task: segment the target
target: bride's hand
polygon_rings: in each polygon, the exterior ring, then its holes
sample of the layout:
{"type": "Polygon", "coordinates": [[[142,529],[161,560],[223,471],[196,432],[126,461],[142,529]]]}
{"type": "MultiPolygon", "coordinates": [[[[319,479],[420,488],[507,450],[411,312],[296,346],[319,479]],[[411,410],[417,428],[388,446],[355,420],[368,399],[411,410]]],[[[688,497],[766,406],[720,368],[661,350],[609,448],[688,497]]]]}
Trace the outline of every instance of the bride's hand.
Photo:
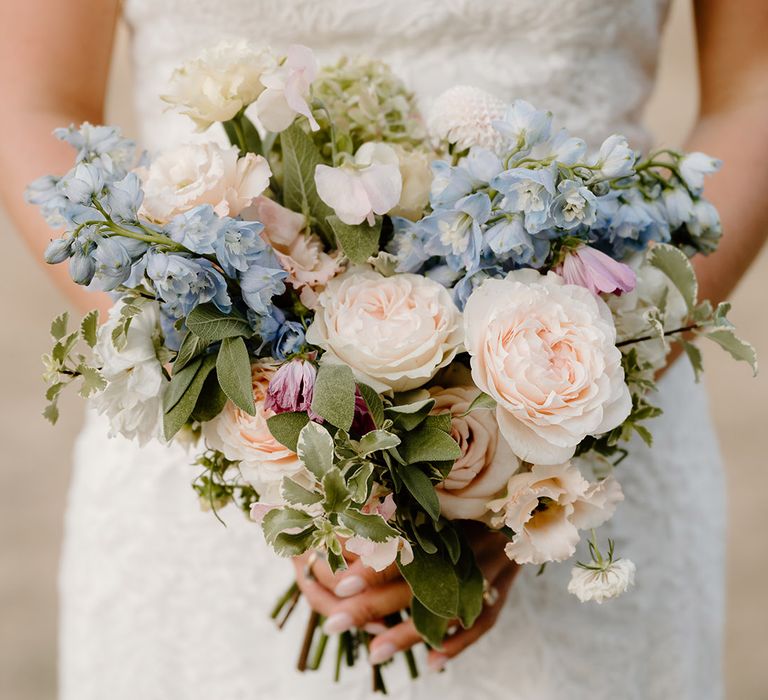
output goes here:
{"type": "MultiPolygon", "coordinates": [[[[410,605],[412,592],[394,565],[378,573],[364,566],[361,561],[352,555],[348,555],[349,569],[333,575],[325,562],[318,558],[311,567],[311,576],[307,576],[310,553],[294,559],[298,585],[312,607],[326,618],[324,629],[328,634],[336,634],[355,627],[376,635],[370,646],[369,660],[374,664],[382,663],[401,651],[407,650],[423,640],[410,619],[388,628],[381,622],[386,616],[399,612],[410,605]]],[[[506,538],[498,533],[485,531],[471,536],[472,546],[478,563],[493,593],[474,625],[468,629],[459,628],[446,637],[440,651],[430,650],[428,664],[434,670],[440,670],[449,659],[455,657],[478,639],[494,625],[519,568],[503,554],[506,538]]]]}

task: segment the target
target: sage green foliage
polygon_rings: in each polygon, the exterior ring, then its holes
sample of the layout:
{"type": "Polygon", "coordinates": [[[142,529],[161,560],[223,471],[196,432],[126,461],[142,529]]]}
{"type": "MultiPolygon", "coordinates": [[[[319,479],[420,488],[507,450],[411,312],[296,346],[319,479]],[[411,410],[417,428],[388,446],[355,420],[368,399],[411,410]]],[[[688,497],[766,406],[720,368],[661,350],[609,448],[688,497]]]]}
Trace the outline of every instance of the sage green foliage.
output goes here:
{"type": "Polygon", "coordinates": [[[349,430],[352,424],[354,416],[356,384],[352,371],[348,366],[339,364],[322,364],[319,368],[315,383],[312,404],[312,411],[333,425],[344,430],[349,430]]]}
{"type": "Polygon", "coordinates": [[[351,225],[342,222],[336,215],[327,217],[326,221],[333,232],[339,247],[353,264],[364,264],[370,258],[378,253],[382,224],[381,218],[377,218],[376,223],[372,226],[366,223],[351,225]]]}

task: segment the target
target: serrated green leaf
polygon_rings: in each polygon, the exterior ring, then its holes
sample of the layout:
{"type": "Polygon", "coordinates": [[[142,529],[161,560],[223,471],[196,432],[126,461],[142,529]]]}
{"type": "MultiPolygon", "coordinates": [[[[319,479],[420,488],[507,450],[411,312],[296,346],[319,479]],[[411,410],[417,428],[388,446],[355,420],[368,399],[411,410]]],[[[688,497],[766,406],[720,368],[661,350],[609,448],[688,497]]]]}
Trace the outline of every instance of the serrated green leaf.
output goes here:
{"type": "Polygon", "coordinates": [[[416,466],[409,465],[399,469],[399,474],[405,486],[417,502],[418,502],[433,521],[437,521],[440,516],[440,504],[434,486],[428,476],[416,466]]]}
{"type": "Polygon", "coordinates": [[[331,424],[348,432],[354,419],[355,399],[355,380],[352,371],[348,366],[339,364],[321,364],[317,374],[311,407],[313,412],[320,416],[331,424]]]}
{"type": "Polygon", "coordinates": [[[703,371],[703,357],[699,348],[694,344],[681,338],[680,341],[694,371],[695,377],[695,381],[699,382],[701,374],[703,371]]]}
{"type": "Polygon", "coordinates": [[[308,490],[288,477],[284,477],[281,486],[281,492],[283,497],[288,503],[296,505],[312,505],[321,501],[323,496],[308,490]]]}
{"type": "Polygon", "coordinates": [[[194,379],[196,374],[203,362],[203,358],[198,358],[193,362],[186,366],[181,370],[173,374],[170,383],[165,392],[163,399],[164,412],[170,411],[178,402],[182,397],[194,379]]]}
{"type": "Polygon", "coordinates": [[[309,422],[308,414],[301,412],[286,412],[271,417],[267,419],[267,423],[272,436],[279,442],[293,452],[297,452],[297,445],[300,432],[309,422]]]}
{"type": "Polygon", "coordinates": [[[352,500],[356,503],[360,504],[366,502],[368,498],[371,477],[375,466],[371,462],[366,462],[357,469],[348,479],[347,484],[352,500]]]}
{"type": "Polygon", "coordinates": [[[359,384],[358,387],[372,417],[374,424],[379,428],[384,421],[384,412],[383,403],[378,393],[368,385],[363,384],[359,384]]]}
{"type": "Polygon", "coordinates": [[[204,385],[208,376],[215,366],[215,356],[207,356],[201,360],[200,364],[195,363],[191,366],[197,366],[197,370],[181,396],[170,409],[164,413],[164,433],[166,440],[170,440],[183,426],[191,416],[196,406],[204,385]]]}
{"type": "Polygon", "coordinates": [[[411,602],[411,615],[414,625],[419,633],[432,648],[438,650],[442,650],[442,645],[449,623],[449,619],[435,614],[428,609],[415,598],[411,602]]]}
{"type": "Polygon", "coordinates": [[[256,410],[253,395],[251,372],[251,363],[249,354],[242,336],[232,338],[226,338],[222,341],[217,358],[216,366],[218,381],[223,391],[235,405],[250,415],[256,415],[256,410]]]}
{"type": "Polygon", "coordinates": [[[496,400],[489,395],[483,392],[480,392],[462,415],[461,417],[464,417],[476,410],[492,410],[496,408],[497,404],[496,400]]]}
{"type": "Polygon", "coordinates": [[[55,318],[52,322],[50,328],[50,335],[56,340],[61,340],[67,333],[67,329],[69,318],[69,312],[64,312],[55,318]]]}
{"type": "Polygon", "coordinates": [[[676,247],[666,244],[657,243],[649,251],[646,257],[647,263],[662,271],[680,292],[690,313],[696,305],[698,293],[698,285],[695,272],[687,256],[676,247]]]}
{"type": "Polygon", "coordinates": [[[57,405],[55,401],[48,404],[44,409],[42,413],[45,419],[49,421],[54,426],[58,420],[59,416],[59,410],[57,405]]]}
{"type": "Polygon", "coordinates": [[[353,509],[349,509],[339,515],[342,523],[356,534],[356,535],[375,542],[384,542],[393,538],[399,536],[399,532],[387,524],[383,517],[377,514],[367,514],[353,509]]]}
{"type": "Polygon", "coordinates": [[[317,479],[322,480],[325,474],[334,467],[334,447],[333,440],[329,432],[322,426],[314,422],[308,422],[301,430],[298,436],[296,452],[306,467],[317,479]]]}
{"type": "Polygon", "coordinates": [[[173,364],[173,372],[176,373],[204,352],[208,346],[208,343],[200,338],[196,335],[188,331],[185,335],[173,364]]]}
{"type": "Polygon", "coordinates": [[[429,610],[436,615],[452,619],[458,615],[459,599],[459,581],[455,570],[450,561],[439,556],[429,555],[423,552],[418,548],[413,548],[414,559],[409,565],[403,565],[398,562],[398,568],[410,586],[415,597],[429,610]]]}
{"type": "Polygon", "coordinates": [[[340,472],[336,469],[330,469],[322,479],[322,483],[325,495],[323,502],[323,507],[326,513],[334,513],[346,510],[351,501],[350,495],[345,481],[340,472]]]}
{"type": "Polygon", "coordinates": [[[209,343],[235,337],[249,337],[254,334],[247,320],[234,314],[224,314],[212,304],[202,304],[193,309],[187,318],[186,323],[189,330],[203,340],[209,343]]]}
{"type": "Polygon", "coordinates": [[[64,382],[56,382],[47,388],[45,395],[46,400],[50,401],[54,401],[61,391],[67,384],[64,382]]]}
{"type": "Polygon", "coordinates": [[[76,344],[79,338],[79,332],[75,331],[56,342],[52,350],[51,356],[54,361],[60,365],[64,363],[68,358],[70,353],[76,344]]]}
{"type": "Polygon", "coordinates": [[[442,430],[432,427],[420,427],[404,436],[399,451],[405,461],[409,464],[421,462],[426,462],[456,460],[461,456],[461,450],[457,442],[447,433],[442,430]]]}
{"type": "Polygon", "coordinates": [[[94,394],[104,390],[108,384],[101,374],[98,369],[91,367],[80,365],[77,369],[81,376],[81,384],[79,394],[82,398],[88,398],[94,394]]]}
{"type": "Polygon", "coordinates": [[[358,444],[357,452],[361,457],[365,457],[372,453],[377,451],[390,449],[400,444],[401,440],[397,435],[383,430],[376,430],[368,433],[361,438],[358,444]]]}
{"type": "Polygon", "coordinates": [[[733,330],[729,328],[720,328],[704,333],[704,335],[715,342],[733,357],[736,361],[743,361],[749,364],[753,372],[753,376],[756,376],[758,371],[757,362],[757,355],[753,346],[739,338],[733,330]]]}
{"type": "Polygon", "coordinates": [[[98,310],[92,310],[84,317],[81,323],[80,330],[81,336],[89,347],[94,348],[97,342],[99,314],[98,310]]]}
{"type": "Polygon", "coordinates": [[[363,264],[379,251],[379,240],[381,232],[381,219],[377,220],[374,226],[370,226],[366,223],[355,225],[346,224],[333,214],[326,219],[336,238],[339,247],[353,264],[363,264]]]}

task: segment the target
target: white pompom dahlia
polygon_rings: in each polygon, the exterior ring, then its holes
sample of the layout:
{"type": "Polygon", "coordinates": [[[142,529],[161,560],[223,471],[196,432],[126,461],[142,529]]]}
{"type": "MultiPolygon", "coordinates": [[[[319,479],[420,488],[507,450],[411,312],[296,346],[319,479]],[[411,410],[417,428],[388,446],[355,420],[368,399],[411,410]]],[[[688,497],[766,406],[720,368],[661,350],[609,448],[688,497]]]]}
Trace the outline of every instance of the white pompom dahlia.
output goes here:
{"type": "Polygon", "coordinates": [[[436,100],[431,110],[428,122],[429,132],[433,138],[453,144],[461,151],[478,145],[498,152],[503,145],[505,138],[493,127],[493,122],[502,119],[505,113],[506,105],[502,100],[481,89],[469,86],[456,86],[442,93],[436,100]]]}

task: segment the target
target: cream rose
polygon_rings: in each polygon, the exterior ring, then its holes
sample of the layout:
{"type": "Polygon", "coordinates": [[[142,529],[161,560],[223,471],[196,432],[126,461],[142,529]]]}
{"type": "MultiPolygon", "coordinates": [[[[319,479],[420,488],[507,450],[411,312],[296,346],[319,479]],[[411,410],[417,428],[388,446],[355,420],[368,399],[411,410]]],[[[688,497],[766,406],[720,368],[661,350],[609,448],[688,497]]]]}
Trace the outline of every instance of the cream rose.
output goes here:
{"type": "Polygon", "coordinates": [[[480,391],[474,386],[458,386],[446,388],[433,387],[428,390],[435,401],[434,414],[449,412],[451,416],[451,434],[461,448],[461,455],[444,481],[437,486],[437,493],[441,506],[441,512],[447,519],[465,519],[482,520],[488,510],[488,503],[502,491],[509,479],[519,469],[519,461],[504,442],[498,440],[498,427],[493,412],[486,409],[480,409],[464,415],[480,391]]]}
{"type": "Polygon", "coordinates": [[[148,168],[140,170],[139,174],[143,182],[144,196],[141,214],[158,223],[165,223],[176,215],[189,210],[198,205],[210,204],[219,216],[237,216],[247,207],[268,187],[271,174],[269,166],[264,158],[250,153],[240,159],[237,147],[223,148],[213,143],[201,144],[188,144],[164,153],[154,160],[148,168]]]}
{"type": "Polygon", "coordinates": [[[402,182],[402,188],[398,205],[391,211],[392,215],[400,216],[415,221],[421,218],[428,203],[433,176],[430,165],[431,159],[425,152],[418,150],[410,150],[398,145],[391,146],[397,154],[402,182]]]}
{"type": "Polygon", "coordinates": [[[261,80],[266,73],[272,73],[277,67],[277,60],[269,51],[258,47],[246,41],[230,42],[226,41],[202,52],[198,58],[189,61],[175,71],[171,77],[169,94],[161,96],[163,100],[176,107],[192,119],[200,132],[215,122],[223,122],[232,119],[240,110],[254,102],[266,87],[261,80]]]}
{"type": "Polygon", "coordinates": [[[380,392],[389,390],[402,391],[416,388],[426,383],[438,370],[452,361],[462,341],[460,314],[446,289],[438,283],[419,275],[407,274],[385,277],[367,268],[353,268],[330,281],[319,297],[315,318],[307,333],[307,341],[325,349],[324,361],[345,363],[351,367],[358,379],[380,392]]]}
{"type": "Polygon", "coordinates": [[[242,474],[257,490],[268,491],[270,496],[268,503],[275,503],[280,483],[286,475],[303,484],[303,477],[308,476],[302,462],[296,454],[278,442],[271,434],[266,420],[275,414],[264,407],[269,382],[277,367],[271,363],[262,361],[252,365],[252,383],[256,412],[256,416],[250,416],[229,401],[218,416],[211,421],[203,424],[203,435],[211,447],[221,451],[227,459],[239,461],[242,474]]]}
{"type": "Polygon", "coordinates": [[[587,436],[604,433],[621,424],[631,411],[631,398],[624,380],[620,351],[615,346],[615,331],[610,311],[604,302],[583,287],[565,284],[561,277],[551,272],[545,276],[532,269],[513,271],[504,279],[487,279],[470,296],[464,311],[465,345],[471,356],[472,376],[476,385],[497,401],[497,419],[502,434],[520,460],[540,464],[557,464],[571,458],[577,445],[587,436]]]}

